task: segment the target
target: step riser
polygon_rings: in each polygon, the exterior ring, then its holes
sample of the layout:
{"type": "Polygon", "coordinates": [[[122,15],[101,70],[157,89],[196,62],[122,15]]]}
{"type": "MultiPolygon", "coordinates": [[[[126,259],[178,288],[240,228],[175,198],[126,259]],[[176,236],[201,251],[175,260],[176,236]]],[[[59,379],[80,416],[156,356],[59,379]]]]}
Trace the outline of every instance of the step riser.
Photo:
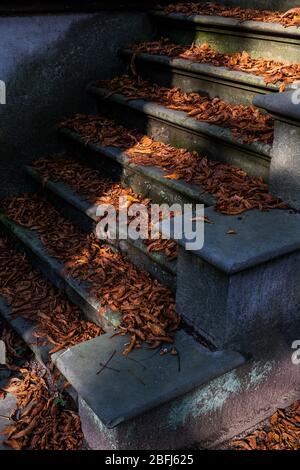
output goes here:
{"type": "Polygon", "coordinates": [[[273,330],[279,327],[286,328],[298,325],[300,298],[297,288],[300,271],[297,267],[300,261],[300,256],[299,252],[258,266],[236,274],[228,275],[182,249],[180,249],[178,260],[178,280],[176,300],[177,310],[181,312],[185,321],[197,331],[205,336],[219,348],[231,347],[244,349],[251,352],[255,352],[255,340],[270,335],[273,330]]]}
{"type": "Polygon", "coordinates": [[[104,330],[113,332],[116,326],[118,326],[120,320],[117,315],[107,311],[103,314],[99,314],[99,310],[102,305],[89,295],[87,290],[81,285],[72,279],[64,275],[63,269],[63,265],[49,256],[39,241],[37,237],[29,239],[23,239],[23,236],[19,233],[16,225],[13,226],[2,218],[0,219],[0,232],[10,237],[14,243],[17,250],[25,253],[33,266],[38,270],[51,282],[58,288],[64,291],[72,303],[79,307],[85,317],[103,328],[104,330]]]}
{"type": "Polygon", "coordinates": [[[254,98],[257,94],[265,94],[274,91],[264,87],[249,86],[238,82],[220,79],[204,74],[191,74],[175,68],[164,67],[153,63],[149,63],[137,58],[135,61],[135,68],[139,76],[158,84],[170,88],[177,87],[187,93],[192,92],[205,93],[211,98],[218,96],[222,99],[229,102],[238,104],[251,105],[254,98]]]}
{"type": "Polygon", "coordinates": [[[66,134],[61,133],[61,140],[68,153],[75,156],[82,162],[88,163],[88,165],[114,178],[122,183],[126,187],[131,187],[137,193],[142,195],[143,197],[151,199],[154,203],[161,204],[165,203],[169,205],[176,203],[181,205],[195,203],[202,203],[206,205],[213,205],[214,199],[212,196],[198,189],[194,186],[194,191],[189,190],[189,194],[184,194],[166,185],[167,180],[161,182],[153,179],[145,173],[141,173],[135,168],[121,165],[121,164],[105,155],[94,146],[90,145],[85,145],[83,141],[75,141],[66,134]]]}
{"type": "Polygon", "coordinates": [[[300,50],[300,40],[291,38],[283,38],[275,36],[235,31],[229,28],[227,29],[220,27],[192,27],[181,21],[164,21],[160,19],[157,22],[157,37],[166,37],[173,42],[181,44],[189,44],[193,43],[200,44],[207,43],[213,48],[225,53],[230,53],[241,52],[245,50],[254,58],[263,58],[285,62],[289,61],[294,62],[299,62],[300,50]]]}
{"type": "MultiPolygon", "coordinates": [[[[154,278],[167,285],[175,292],[176,290],[176,275],[163,267],[163,265],[156,262],[136,247],[129,241],[117,239],[115,240],[108,240],[108,244],[119,250],[134,264],[139,268],[150,273],[154,278]]],[[[81,210],[70,203],[64,198],[57,194],[46,186],[42,189],[39,184],[35,181],[36,189],[48,199],[61,214],[87,233],[96,233],[96,222],[92,220],[92,218],[81,210]]]]}
{"type": "Polygon", "coordinates": [[[213,160],[217,159],[222,162],[228,163],[243,169],[250,175],[261,176],[267,180],[269,176],[270,159],[260,154],[248,151],[246,149],[222,140],[215,137],[213,138],[207,135],[198,133],[156,118],[131,108],[129,113],[128,107],[113,101],[108,102],[99,100],[99,112],[119,121],[128,127],[134,128],[138,128],[141,132],[146,133],[157,140],[190,150],[195,150],[201,154],[213,160]]]}

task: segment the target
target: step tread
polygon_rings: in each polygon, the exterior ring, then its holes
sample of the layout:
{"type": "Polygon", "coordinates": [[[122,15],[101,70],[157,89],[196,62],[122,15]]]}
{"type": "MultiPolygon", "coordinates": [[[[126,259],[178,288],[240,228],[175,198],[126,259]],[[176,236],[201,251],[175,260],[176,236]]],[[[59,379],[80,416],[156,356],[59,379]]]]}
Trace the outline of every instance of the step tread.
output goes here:
{"type": "Polygon", "coordinates": [[[88,92],[94,96],[101,99],[106,99],[106,101],[112,101],[145,114],[167,122],[174,125],[199,133],[208,135],[210,138],[222,140],[233,145],[252,152],[258,153],[269,159],[271,158],[271,154],[272,146],[261,142],[255,142],[250,144],[246,144],[237,139],[234,139],[229,128],[222,127],[204,122],[198,121],[189,116],[184,111],[173,110],[159,104],[139,99],[133,100],[128,100],[124,95],[117,93],[112,94],[108,89],[98,87],[95,83],[91,83],[88,87],[88,92]]]}
{"type": "MultiPolygon", "coordinates": [[[[29,166],[25,166],[25,170],[28,175],[36,180],[40,185],[45,186],[51,191],[60,197],[64,201],[71,205],[91,219],[91,223],[97,223],[97,218],[96,213],[97,209],[97,205],[89,203],[71,188],[62,182],[56,181],[49,179],[45,182],[38,170],[28,165],[29,166]]],[[[146,246],[142,240],[133,240],[129,238],[127,241],[131,243],[136,248],[153,260],[161,265],[174,275],[176,274],[176,261],[169,261],[163,254],[148,251],[146,246]]]]}
{"type": "MultiPolygon", "coordinates": [[[[70,291],[75,293],[83,302],[91,307],[95,313],[101,311],[101,321],[104,321],[105,327],[112,330],[120,325],[121,314],[110,309],[109,307],[105,306],[89,293],[89,287],[88,283],[82,282],[74,278],[67,273],[64,263],[60,262],[49,254],[46,248],[42,243],[37,233],[32,230],[23,227],[7,217],[4,211],[0,210],[0,225],[15,239],[19,241],[25,249],[31,253],[47,267],[44,273],[48,278],[50,273],[54,274],[58,284],[63,283],[63,288],[68,290],[67,295],[70,291]]],[[[100,320],[100,312],[97,315],[100,320]]],[[[60,284],[58,287],[62,287],[60,284]]]]}
{"type": "MultiPolygon", "coordinates": [[[[266,93],[269,91],[278,91],[280,87],[278,84],[266,83],[263,77],[241,71],[233,70],[223,66],[217,66],[207,63],[202,63],[191,60],[180,58],[169,58],[168,56],[164,55],[145,53],[140,52],[134,55],[136,57],[150,63],[163,66],[169,68],[175,68],[190,74],[205,75],[225,81],[241,83],[249,86],[262,89],[261,92],[266,93]]],[[[125,48],[121,50],[121,55],[127,58],[132,58],[134,52],[129,48],[125,48]]]]}
{"type": "Polygon", "coordinates": [[[153,10],[151,13],[153,17],[172,21],[179,21],[191,24],[189,25],[208,27],[214,27],[237,30],[243,32],[251,32],[261,34],[279,36],[290,38],[295,38],[300,39],[300,29],[296,26],[292,26],[286,27],[278,23],[265,22],[249,20],[245,21],[238,19],[227,17],[208,15],[188,15],[181,13],[171,13],[167,14],[160,10],[153,10]]]}
{"type": "Polygon", "coordinates": [[[255,106],[268,110],[268,112],[277,116],[282,116],[287,121],[291,120],[300,123],[300,109],[299,102],[300,90],[295,89],[294,91],[287,91],[274,96],[270,96],[264,95],[255,97],[254,102],[255,106]],[[292,98],[295,93],[295,99],[292,98]]]}
{"type": "MultiPolygon", "coordinates": [[[[229,216],[215,212],[213,208],[205,208],[204,213],[212,223],[204,223],[204,244],[203,248],[193,253],[222,271],[229,274],[233,274],[291,253],[300,249],[300,214],[287,210],[273,209],[268,212],[262,212],[255,209],[238,216],[229,216]],[[229,235],[228,230],[236,230],[236,235],[229,235]]],[[[168,232],[168,226],[163,221],[160,227],[161,233],[168,232]]],[[[187,240],[183,237],[178,244],[184,247],[187,240]]],[[[179,218],[174,217],[174,224],[179,218]]]]}
{"type": "Polygon", "coordinates": [[[122,353],[128,337],[120,336],[111,337],[108,333],[102,336],[68,349],[56,358],[55,354],[51,357],[57,367],[105,425],[110,428],[146,412],[159,405],[176,398],[209,381],[243,364],[246,360],[240,353],[232,351],[220,351],[212,352],[204,348],[182,330],[175,334],[175,346],[180,356],[180,370],[177,356],[170,354],[161,355],[150,350],[141,349],[133,350],[127,358],[122,353]],[[116,351],[108,366],[119,370],[119,372],[106,368],[97,374],[101,367],[99,363],[105,364],[112,355],[116,351]]]}
{"type": "Polygon", "coordinates": [[[139,173],[144,176],[152,179],[164,185],[169,188],[182,194],[188,198],[192,199],[199,203],[202,203],[209,206],[214,205],[215,201],[214,197],[203,189],[201,185],[189,184],[182,180],[169,179],[165,177],[168,173],[168,172],[156,167],[144,166],[131,163],[125,152],[119,148],[103,146],[99,143],[94,143],[92,142],[86,143],[85,139],[77,133],[66,128],[60,128],[59,132],[65,136],[75,141],[97,153],[101,154],[120,164],[122,167],[129,168],[139,173]]]}

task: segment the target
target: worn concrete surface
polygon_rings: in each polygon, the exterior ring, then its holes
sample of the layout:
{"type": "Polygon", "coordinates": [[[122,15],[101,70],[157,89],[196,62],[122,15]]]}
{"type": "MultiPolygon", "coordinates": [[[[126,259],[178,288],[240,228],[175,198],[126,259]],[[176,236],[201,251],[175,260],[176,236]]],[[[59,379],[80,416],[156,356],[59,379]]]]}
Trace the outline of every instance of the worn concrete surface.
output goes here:
{"type": "MultiPolygon", "coordinates": [[[[185,239],[179,240],[180,248],[177,264],[177,282],[176,301],[177,309],[182,315],[185,321],[219,347],[245,348],[251,337],[249,352],[254,353],[257,348],[257,342],[277,329],[293,329],[299,325],[300,299],[298,286],[300,277],[299,263],[300,255],[300,215],[280,210],[273,210],[267,213],[254,210],[240,216],[226,216],[216,213],[213,208],[206,208],[205,212],[212,224],[204,223],[204,247],[197,251],[187,251],[185,247],[185,239]],[[236,230],[236,235],[227,234],[228,230],[236,230]]],[[[163,233],[169,233],[169,220],[161,224],[163,233]]],[[[176,222],[177,218],[171,221],[176,222]]]]}
{"type": "Polygon", "coordinates": [[[284,407],[299,399],[300,388],[298,368],[291,361],[291,339],[283,338],[275,334],[265,346],[265,350],[244,365],[219,377],[181,397],[127,422],[123,423],[112,429],[107,429],[83,398],[79,398],[79,408],[83,430],[90,447],[94,449],[147,449],[164,450],[188,448],[192,445],[196,445],[202,448],[215,448],[222,443],[241,433],[246,431],[268,417],[278,408],[284,407]]]}
{"type": "Polygon", "coordinates": [[[136,12],[114,12],[95,14],[73,14],[0,17],[0,31],[1,37],[0,54],[1,58],[0,69],[0,80],[5,81],[7,88],[7,105],[0,105],[0,141],[1,147],[0,170],[0,197],[6,194],[27,189],[28,183],[21,171],[21,166],[38,154],[46,152],[56,146],[55,130],[54,126],[59,119],[74,112],[88,111],[91,107],[85,94],[85,86],[91,79],[109,78],[123,71],[124,67],[116,52],[122,45],[151,37],[152,27],[146,13],[136,12]]]}
{"type": "MultiPolygon", "coordinates": [[[[275,209],[265,212],[254,209],[236,216],[225,215],[215,211],[214,207],[207,207],[204,214],[212,223],[204,223],[204,244],[202,248],[192,253],[225,273],[232,274],[292,253],[300,251],[300,214],[287,210],[275,209]],[[228,230],[234,230],[236,234],[228,234],[228,230]]],[[[168,234],[170,220],[165,220],[157,226],[162,233],[168,234]]],[[[180,221],[182,217],[174,217],[171,222],[171,233],[180,221]]],[[[185,248],[187,242],[193,242],[184,236],[177,242],[185,248]]],[[[201,218],[198,223],[203,223],[201,218]]]]}
{"type": "Polygon", "coordinates": [[[278,94],[257,96],[253,101],[254,105],[261,108],[274,115],[276,119],[285,122],[290,122],[290,123],[300,127],[300,88],[296,86],[293,91],[288,91],[278,94]]]}
{"type": "Polygon", "coordinates": [[[299,126],[295,126],[279,121],[275,122],[275,134],[273,156],[271,161],[270,174],[270,188],[272,192],[280,197],[292,207],[300,211],[300,113],[299,115],[299,126]]]}
{"type": "MultiPolygon", "coordinates": [[[[212,352],[203,347],[183,331],[175,333],[174,344],[179,355],[166,354],[161,356],[158,350],[136,349],[127,356],[123,355],[125,345],[130,340],[129,336],[112,336],[107,334],[66,350],[55,359],[55,354],[52,358],[58,368],[76,390],[82,399],[86,401],[106,427],[112,428],[123,422],[135,417],[167,402],[237,367],[245,362],[244,356],[232,351],[220,351],[212,352]],[[99,373],[102,367],[112,357],[107,367],[99,373]]],[[[170,352],[174,345],[166,346],[170,352]]]]}

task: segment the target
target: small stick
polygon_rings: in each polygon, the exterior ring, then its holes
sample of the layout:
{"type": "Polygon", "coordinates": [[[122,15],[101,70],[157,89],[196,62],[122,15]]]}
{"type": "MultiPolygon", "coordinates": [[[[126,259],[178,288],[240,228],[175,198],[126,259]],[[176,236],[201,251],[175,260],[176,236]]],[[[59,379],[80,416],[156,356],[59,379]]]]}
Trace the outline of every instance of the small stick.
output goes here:
{"type": "Polygon", "coordinates": [[[120,370],[110,367],[106,365],[101,362],[98,364],[106,369],[111,370],[116,372],[120,372],[120,370]]]}
{"type": "Polygon", "coordinates": [[[116,353],[116,351],[115,349],[109,358],[99,371],[95,374],[98,375],[105,369],[116,353]]]}

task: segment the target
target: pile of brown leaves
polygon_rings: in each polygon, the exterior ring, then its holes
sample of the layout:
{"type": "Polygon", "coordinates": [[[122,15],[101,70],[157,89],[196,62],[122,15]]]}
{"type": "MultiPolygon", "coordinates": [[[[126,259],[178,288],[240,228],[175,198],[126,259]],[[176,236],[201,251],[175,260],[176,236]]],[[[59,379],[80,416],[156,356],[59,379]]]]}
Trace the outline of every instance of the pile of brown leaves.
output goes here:
{"type": "Polygon", "coordinates": [[[78,414],[64,406],[64,402],[58,393],[54,393],[50,390],[45,378],[46,372],[45,368],[42,372],[30,367],[20,369],[21,377],[11,379],[9,384],[4,387],[5,391],[14,394],[17,398],[17,406],[16,413],[18,417],[11,425],[7,426],[3,433],[7,438],[5,444],[16,450],[74,450],[79,449],[82,445],[83,437],[80,420],[78,414]]]}
{"type": "MultiPolygon", "coordinates": [[[[127,209],[133,204],[142,204],[148,209],[149,221],[149,235],[151,235],[151,200],[144,198],[140,195],[135,193],[131,188],[124,188],[120,183],[116,182],[109,178],[105,177],[98,171],[84,166],[72,159],[61,155],[53,155],[51,156],[46,156],[35,161],[31,164],[40,172],[45,182],[49,179],[63,182],[89,202],[96,205],[106,204],[114,206],[118,215],[119,208],[119,198],[127,198],[127,209]]],[[[161,238],[153,240],[150,239],[144,240],[149,252],[162,252],[170,260],[177,258],[178,247],[176,242],[172,240],[163,240],[161,238]]],[[[88,127],[90,128],[89,116],[87,118],[88,127]]],[[[128,217],[128,225],[133,218],[128,217]]],[[[97,121],[97,128],[100,129],[99,121],[97,121]]],[[[104,120],[106,129],[108,120],[104,120]]],[[[115,127],[111,127],[113,132],[115,127]]],[[[75,117],[75,124],[77,122],[75,117]]]]}
{"type": "Polygon", "coordinates": [[[123,94],[129,100],[141,99],[155,102],[170,109],[186,112],[188,116],[200,121],[206,122],[231,129],[234,138],[240,139],[245,143],[249,143],[260,141],[267,143],[272,143],[273,137],[274,124],[272,118],[268,115],[261,113],[257,107],[228,103],[217,97],[211,99],[195,92],[185,93],[178,88],[171,88],[162,87],[144,80],[139,77],[131,77],[126,75],[109,80],[103,80],[98,82],[99,86],[107,89],[111,92],[123,94]]]}
{"type": "Polygon", "coordinates": [[[220,16],[224,17],[235,18],[243,22],[249,20],[282,24],[284,26],[300,26],[300,8],[294,8],[284,13],[276,11],[253,9],[249,8],[245,9],[238,7],[229,7],[216,3],[208,2],[204,3],[184,2],[185,3],[172,4],[162,7],[165,13],[169,14],[172,13],[182,13],[188,15],[199,15],[220,16]]]}
{"type": "Polygon", "coordinates": [[[300,401],[298,401],[285,410],[277,410],[270,419],[268,425],[255,431],[243,439],[234,441],[231,447],[236,450],[300,450],[300,401]]]}
{"type": "MultiPolygon", "coordinates": [[[[209,160],[196,152],[174,147],[154,140],[146,136],[140,136],[137,142],[125,151],[134,164],[159,167],[167,172],[167,178],[184,180],[188,183],[201,185],[206,192],[213,194],[216,200],[215,210],[228,215],[239,214],[249,209],[257,208],[261,210],[266,210],[274,208],[285,208],[284,204],[278,199],[269,194],[267,184],[259,177],[250,177],[241,169],[215,161],[209,160]]],[[[86,115],[86,122],[82,114],[79,127],[76,116],[73,129],[72,119],[68,119],[68,127],[72,130],[76,130],[82,137],[86,138],[86,126],[88,135],[91,131],[90,117],[86,115]]],[[[129,131],[123,127],[118,126],[114,121],[110,120],[108,125],[113,129],[117,129],[123,134],[129,131]]],[[[98,115],[96,126],[101,135],[101,123],[103,119],[107,128],[107,119],[98,115]]],[[[100,144],[104,143],[100,139],[100,144]]]]}
{"type": "Polygon", "coordinates": [[[3,206],[8,216],[23,226],[38,232],[41,240],[52,256],[63,261],[69,274],[82,281],[89,281],[91,285],[91,292],[102,304],[122,314],[122,323],[119,330],[124,334],[129,333],[132,339],[125,349],[124,354],[128,354],[134,347],[139,347],[145,342],[151,347],[157,347],[162,343],[172,343],[173,339],[170,333],[179,328],[180,318],[175,309],[175,300],[171,292],[167,287],[152,279],[149,274],[140,270],[119,253],[100,243],[94,236],[88,236],[82,232],[69,221],[63,218],[49,203],[35,195],[28,194],[21,196],[4,200],[3,206]]]}
{"type": "Polygon", "coordinates": [[[216,200],[215,210],[224,214],[231,215],[237,215],[247,210],[256,208],[260,210],[267,210],[275,208],[284,208],[287,206],[277,198],[273,197],[268,191],[268,186],[264,181],[262,177],[250,177],[242,169],[202,157],[195,151],[190,152],[184,149],[176,148],[164,143],[157,142],[150,138],[145,136],[140,142],[126,152],[133,162],[137,164],[158,166],[169,172],[169,178],[178,179],[183,179],[189,183],[201,185],[205,191],[212,194],[216,200]]]}
{"type": "Polygon", "coordinates": [[[52,353],[98,336],[102,333],[101,328],[92,323],[82,319],[79,309],[70,303],[64,294],[57,289],[36,271],[32,269],[26,258],[11,247],[9,242],[2,237],[0,240],[0,294],[6,301],[15,316],[21,316],[33,322],[36,326],[36,330],[34,334],[38,341],[45,342],[45,340],[49,341],[53,346],[52,353]]]}
{"type": "Polygon", "coordinates": [[[267,84],[281,82],[280,91],[284,91],[286,85],[300,79],[300,63],[284,63],[261,58],[257,59],[252,58],[246,51],[233,54],[227,54],[221,53],[213,49],[206,43],[201,45],[193,44],[191,46],[177,45],[170,42],[166,39],[162,39],[159,41],[145,42],[131,46],[135,54],[140,53],[145,53],[157,55],[165,55],[172,58],[176,57],[202,63],[207,63],[219,67],[225,67],[234,70],[244,72],[258,76],[262,76],[267,84]]]}
{"type": "Polygon", "coordinates": [[[122,126],[116,123],[112,128],[111,124],[112,120],[102,117],[100,121],[98,117],[99,116],[91,115],[76,114],[70,118],[66,118],[59,123],[57,127],[60,128],[68,128],[76,132],[81,133],[82,126],[84,126],[84,132],[86,143],[94,143],[100,141],[106,146],[112,146],[126,148],[130,147],[136,143],[140,135],[136,130],[129,131],[122,126]]]}

